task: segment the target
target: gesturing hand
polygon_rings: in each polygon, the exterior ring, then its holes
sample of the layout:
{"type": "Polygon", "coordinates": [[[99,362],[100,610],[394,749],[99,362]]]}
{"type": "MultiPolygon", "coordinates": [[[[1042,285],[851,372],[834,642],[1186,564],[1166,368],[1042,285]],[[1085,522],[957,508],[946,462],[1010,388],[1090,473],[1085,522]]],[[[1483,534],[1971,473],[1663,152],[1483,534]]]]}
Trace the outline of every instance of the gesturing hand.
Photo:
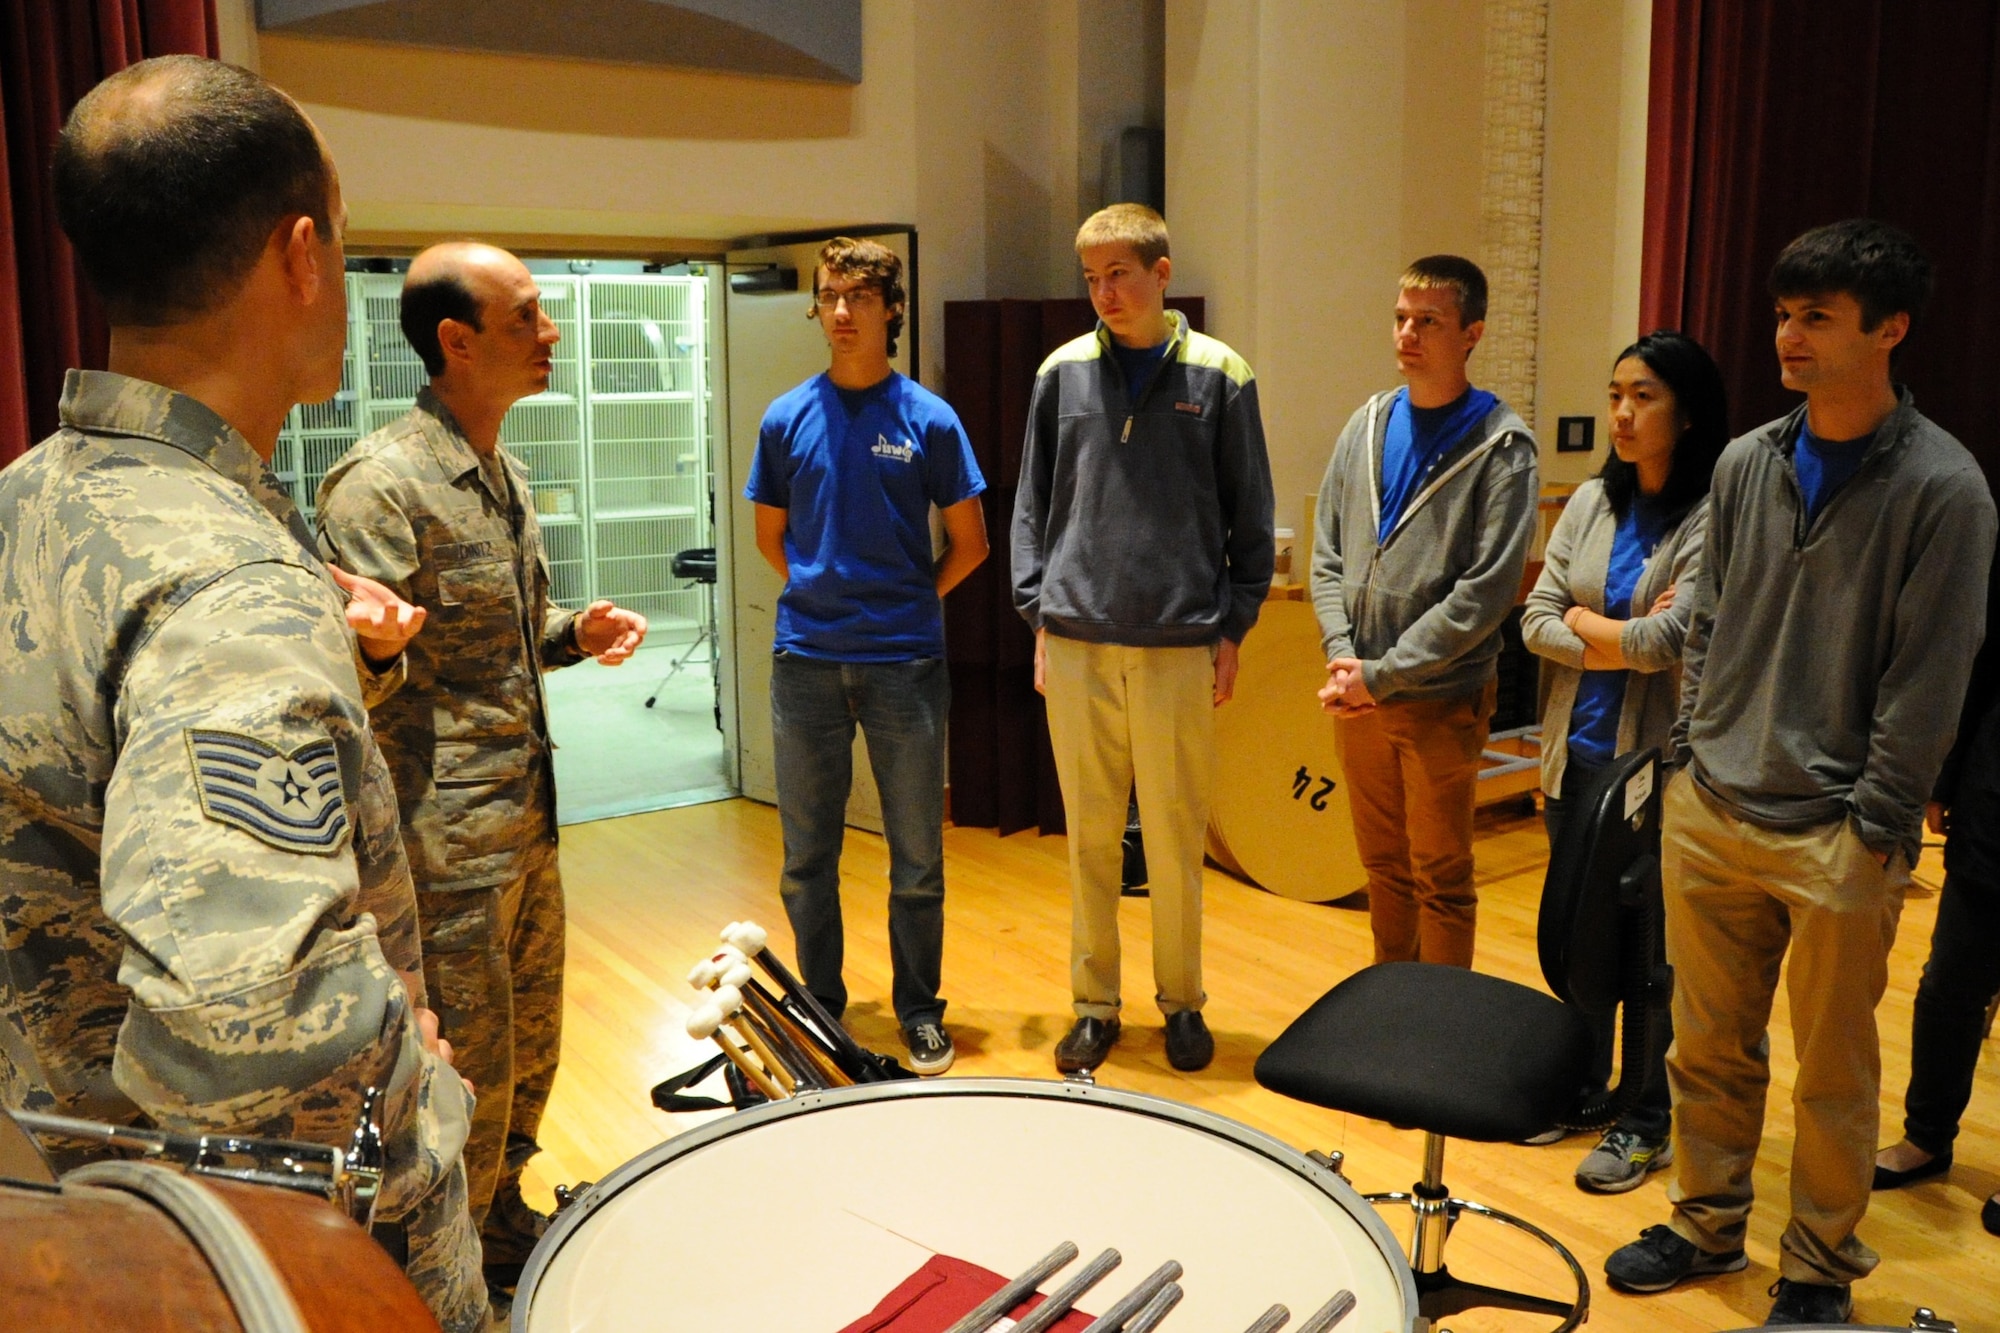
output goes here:
{"type": "Polygon", "coordinates": [[[407,603],[388,587],[372,579],[351,573],[329,563],[329,572],[347,597],[345,619],[358,638],[369,661],[378,664],[393,662],[420,630],[427,616],[424,608],[407,603]]]}
{"type": "Polygon", "coordinates": [[[647,632],[647,620],[642,614],[621,608],[606,599],[591,604],[575,621],[575,638],[579,647],[604,666],[617,666],[627,660],[640,646],[647,632]]]}

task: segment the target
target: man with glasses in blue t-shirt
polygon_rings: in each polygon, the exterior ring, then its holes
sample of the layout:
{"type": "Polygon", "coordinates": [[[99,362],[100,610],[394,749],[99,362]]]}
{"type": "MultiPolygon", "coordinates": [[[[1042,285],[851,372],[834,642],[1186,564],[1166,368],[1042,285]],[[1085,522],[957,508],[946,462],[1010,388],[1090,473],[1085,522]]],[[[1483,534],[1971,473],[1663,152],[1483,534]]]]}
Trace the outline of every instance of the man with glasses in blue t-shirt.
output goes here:
{"type": "Polygon", "coordinates": [[[781,895],[794,931],[803,983],[836,1019],[846,1008],[839,873],[855,726],[861,727],[878,789],[890,859],[889,921],[894,1008],[917,1073],[941,1075],[955,1058],[939,997],[943,935],[943,800],[950,687],[943,649],[942,597],[985,559],[989,548],[980,499],[985,485],[960,422],[947,403],[889,365],[905,316],[901,258],[879,243],[842,237],[823,246],[815,270],[812,309],[831,347],[831,368],[776,400],[766,413],[744,496],[754,503],[758,547],[785,582],[778,606],[771,688],[774,759],[784,850],[781,895]],[[934,559],[929,511],[937,506],[949,546],[934,559]]]}

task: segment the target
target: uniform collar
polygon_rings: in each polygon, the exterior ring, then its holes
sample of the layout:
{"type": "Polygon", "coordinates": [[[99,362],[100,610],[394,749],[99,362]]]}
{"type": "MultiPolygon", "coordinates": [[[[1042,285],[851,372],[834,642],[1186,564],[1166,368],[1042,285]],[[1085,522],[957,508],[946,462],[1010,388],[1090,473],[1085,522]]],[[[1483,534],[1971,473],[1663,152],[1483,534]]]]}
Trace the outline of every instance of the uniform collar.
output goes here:
{"type": "MultiPolygon", "coordinates": [[[[445,476],[454,481],[474,472],[494,500],[504,506],[511,503],[510,497],[492,493],[491,479],[481,464],[481,455],[470,443],[455,416],[427,384],[416,398],[415,409],[423,418],[422,433],[445,476]]],[[[526,478],[517,471],[518,463],[504,448],[496,445],[496,454],[516,484],[525,489],[526,478]]]]}
{"type": "Polygon", "coordinates": [[[70,369],[67,374],[59,409],[62,424],[83,433],[147,439],[177,448],[243,488],[310,552],[316,546],[291,496],[241,434],[204,403],[160,385],[111,372],[70,369]]]}

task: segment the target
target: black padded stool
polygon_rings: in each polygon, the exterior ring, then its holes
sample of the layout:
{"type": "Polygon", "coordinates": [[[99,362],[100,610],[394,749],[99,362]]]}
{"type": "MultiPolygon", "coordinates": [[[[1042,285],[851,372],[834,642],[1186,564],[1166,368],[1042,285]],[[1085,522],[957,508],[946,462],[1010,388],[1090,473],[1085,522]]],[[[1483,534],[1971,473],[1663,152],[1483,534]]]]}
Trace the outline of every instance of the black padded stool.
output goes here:
{"type": "Polygon", "coordinates": [[[1554,994],[1469,970],[1427,963],[1386,963],[1365,968],[1324,995],[1261,1055],[1254,1071],[1259,1084],[1297,1100],[1425,1131],[1425,1174],[1410,1192],[1370,1195],[1371,1202],[1408,1203],[1414,1216],[1410,1252],[1422,1314],[1432,1320],[1482,1306],[1564,1316],[1555,1333],[1576,1329],[1588,1317],[1589,1283],[1576,1258],[1549,1233],[1519,1217],[1451,1196],[1442,1179],[1445,1140],[1517,1142],[1554,1127],[1597,1128],[1610,1124],[1642,1087],[1650,1046],[1656,1045],[1672,978],[1659,961],[1658,751],[1646,750],[1614,760],[1579,796],[1552,857],[1537,930],[1544,973],[1554,994]],[[1558,1300],[1459,1280],[1444,1266],[1445,1239],[1464,1213],[1520,1229],[1550,1247],[1570,1269],[1578,1290],[1574,1300],[1558,1300]],[[1591,1071],[1592,1041],[1584,1011],[1601,1012],[1623,1003],[1625,1047],[1617,1090],[1585,1107],[1577,1103],[1591,1071]]]}
{"type": "MultiPolygon", "coordinates": [[[[704,646],[708,645],[712,675],[716,654],[714,591],[718,576],[716,551],[714,547],[683,549],[671,557],[671,570],[674,576],[686,581],[684,587],[703,587],[703,614],[698,636],[670,665],[666,673],[655,686],[653,692],[645,701],[645,707],[652,708],[663,688],[704,646]]],[[[719,697],[715,709],[718,729],[720,725],[719,697]]]]}

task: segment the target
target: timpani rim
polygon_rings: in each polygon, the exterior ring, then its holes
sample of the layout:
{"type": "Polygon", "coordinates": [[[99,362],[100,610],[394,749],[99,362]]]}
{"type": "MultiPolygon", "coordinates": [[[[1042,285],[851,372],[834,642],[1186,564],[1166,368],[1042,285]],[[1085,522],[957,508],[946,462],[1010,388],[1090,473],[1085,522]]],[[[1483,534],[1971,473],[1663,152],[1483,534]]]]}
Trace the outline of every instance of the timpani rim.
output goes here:
{"type": "Polygon", "coordinates": [[[663,1166],[734,1135],[786,1119],[855,1104],[911,1098],[975,1095],[1086,1102],[1208,1131],[1289,1170],[1339,1203],[1368,1237],[1397,1280],[1406,1317],[1414,1320],[1420,1305],[1410,1261],[1379,1212],[1343,1176],[1276,1137],[1231,1118],[1156,1095],[1077,1082],[1027,1078],[963,1077],[861,1084],[809,1092],[746,1109],[676,1134],[622,1164],[560,1211],[532,1253],[520,1277],[509,1323],[510,1333],[527,1333],[536,1289],[558,1252],[597,1210],[663,1166]]]}

